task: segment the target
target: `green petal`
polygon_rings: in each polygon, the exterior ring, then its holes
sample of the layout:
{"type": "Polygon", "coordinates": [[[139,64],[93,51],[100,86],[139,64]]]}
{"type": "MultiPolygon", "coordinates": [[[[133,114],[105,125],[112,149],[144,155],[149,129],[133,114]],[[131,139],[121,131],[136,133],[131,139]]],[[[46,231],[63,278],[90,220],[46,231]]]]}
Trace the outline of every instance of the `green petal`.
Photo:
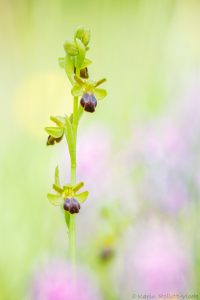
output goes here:
{"type": "Polygon", "coordinates": [[[73,189],[74,192],[76,192],[81,189],[84,185],[84,182],[79,182],[81,183],[76,184],[73,189]]]}
{"type": "Polygon", "coordinates": [[[96,87],[104,83],[105,81],[106,83],[106,78],[104,78],[98,81],[94,84],[94,87],[96,87]]]}
{"type": "Polygon", "coordinates": [[[64,133],[64,129],[61,127],[45,127],[45,130],[47,133],[55,138],[59,138],[62,137],[63,133],[64,133]]]}
{"type": "Polygon", "coordinates": [[[83,90],[81,86],[77,84],[75,84],[72,89],[71,92],[73,96],[82,96],[83,92],[83,90]]]}
{"type": "Polygon", "coordinates": [[[61,196],[59,195],[51,194],[47,194],[47,197],[51,204],[53,204],[55,206],[60,206],[62,204],[63,200],[61,196]]]}
{"type": "Polygon", "coordinates": [[[86,191],[79,194],[77,194],[76,193],[75,198],[81,203],[85,202],[88,197],[89,193],[90,192],[86,191]]]}
{"type": "Polygon", "coordinates": [[[97,100],[101,100],[107,96],[107,91],[105,89],[95,88],[94,91],[94,96],[95,96],[97,100]]]}

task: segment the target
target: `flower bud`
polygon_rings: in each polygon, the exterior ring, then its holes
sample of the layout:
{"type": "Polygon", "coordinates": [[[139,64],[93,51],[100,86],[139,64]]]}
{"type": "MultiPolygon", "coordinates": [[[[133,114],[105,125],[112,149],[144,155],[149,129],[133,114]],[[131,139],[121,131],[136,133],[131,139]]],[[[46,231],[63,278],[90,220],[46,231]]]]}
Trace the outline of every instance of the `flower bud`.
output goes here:
{"type": "Polygon", "coordinates": [[[97,101],[93,94],[89,93],[85,93],[82,97],[80,103],[82,107],[83,107],[85,111],[90,112],[94,112],[97,105],[97,101]]]}
{"type": "Polygon", "coordinates": [[[68,54],[72,56],[74,56],[78,55],[79,52],[77,46],[73,43],[66,41],[64,44],[64,48],[67,53],[68,54]]]}
{"type": "Polygon", "coordinates": [[[76,38],[80,39],[85,46],[87,46],[89,44],[90,38],[90,31],[88,30],[86,30],[82,27],[81,27],[76,31],[75,38],[76,38]]]}
{"type": "Polygon", "coordinates": [[[79,212],[80,208],[80,203],[74,198],[66,198],[66,199],[63,206],[64,210],[65,210],[72,214],[77,213],[79,212]]]}

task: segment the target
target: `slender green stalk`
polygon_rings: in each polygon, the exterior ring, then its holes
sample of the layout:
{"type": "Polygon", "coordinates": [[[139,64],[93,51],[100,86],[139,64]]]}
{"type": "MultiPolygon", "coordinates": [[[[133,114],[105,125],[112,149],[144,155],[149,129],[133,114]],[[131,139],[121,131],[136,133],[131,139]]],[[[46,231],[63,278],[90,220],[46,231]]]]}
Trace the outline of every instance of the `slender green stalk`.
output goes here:
{"type": "Polygon", "coordinates": [[[75,215],[70,215],[69,228],[69,248],[70,258],[73,264],[74,266],[76,262],[76,258],[75,243],[75,215]]]}
{"type": "MultiPolygon", "coordinates": [[[[76,183],[76,146],[78,122],[79,112],[78,101],[78,97],[76,96],[74,97],[73,114],[73,125],[72,123],[74,142],[74,151],[75,155],[74,156],[74,161],[71,161],[71,184],[73,187],[76,183]]],[[[75,265],[76,261],[76,250],[75,241],[76,243],[75,236],[75,215],[70,214],[69,227],[69,247],[70,257],[73,264],[75,265]]],[[[79,75],[79,70],[77,70],[76,75],[79,75]]]]}

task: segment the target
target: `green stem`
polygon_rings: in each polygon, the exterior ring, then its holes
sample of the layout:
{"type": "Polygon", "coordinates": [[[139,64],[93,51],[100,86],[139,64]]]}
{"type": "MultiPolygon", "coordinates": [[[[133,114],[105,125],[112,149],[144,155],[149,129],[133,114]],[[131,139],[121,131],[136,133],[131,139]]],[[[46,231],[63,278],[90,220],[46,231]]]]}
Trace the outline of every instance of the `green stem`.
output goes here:
{"type": "MultiPolygon", "coordinates": [[[[74,97],[73,114],[73,121],[72,125],[74,141],[74,157],[73,162],[71,159],[71,184],[73,187],[76,183],[76,150],[77,132],[79,116],[78,97],[74,97]]],[[[69,227],[69,251],[71,260],[74,266],[75,266],[76,260],[76,255],[75,236],[75,215],[70,214],[69,227]]],[[[76,75],[79,75],[79,70],[77,70],[76,75]]]]}

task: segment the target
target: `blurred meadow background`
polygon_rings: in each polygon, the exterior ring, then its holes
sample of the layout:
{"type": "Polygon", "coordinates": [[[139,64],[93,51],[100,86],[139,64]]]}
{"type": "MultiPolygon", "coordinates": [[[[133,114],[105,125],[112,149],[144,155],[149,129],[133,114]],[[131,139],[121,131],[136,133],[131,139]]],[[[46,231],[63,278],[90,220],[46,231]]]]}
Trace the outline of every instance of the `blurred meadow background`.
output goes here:
{"type": "Polygon", "coordinates": [[[199,154],[200,146],[200,0],[88,0],[82,1],[54,0],[0,0],[0,79],[1,119],[0,176],[1,182],[0,199],[1,215],[0,220],[1,236],[0,259],[0,299],[5,300],[33,299],[38,300],[90,299],[123,300],[133,299],[134,295],[150,293],[156,298],[161,298],[161,294],[200,293],[200,262],[199,209],[200,187],[199,154]],[[95,114],[84,114],[80,124],[78,148],[78,178],[84,181],[91,192],[89,200],[82,207],[77,219],[77,264],[80,269],[79,291],[80,295],[76,297],[70,289],[70,267],[68,261],[68,250],[67,232],[61,211],[49,204],[45,195],[50,191],[55,167],[58,163],[61,170],[63,184],[69,182],[67,148],[63,143],[47,149],[45,128],[49,123],[49,115],[70,113],[72,105],[69,83],[63,70],[59,68],[57,59],[64,54],[63,44],[66,39],[71,39],[74,31],[80,24],[91,29],[92,37],[88,56],[94,61],[89,70],[91,77],[98,79],[105,76],[108,80],[105,86],[108,92],[105,101],[98,104],[95,114]]]}

